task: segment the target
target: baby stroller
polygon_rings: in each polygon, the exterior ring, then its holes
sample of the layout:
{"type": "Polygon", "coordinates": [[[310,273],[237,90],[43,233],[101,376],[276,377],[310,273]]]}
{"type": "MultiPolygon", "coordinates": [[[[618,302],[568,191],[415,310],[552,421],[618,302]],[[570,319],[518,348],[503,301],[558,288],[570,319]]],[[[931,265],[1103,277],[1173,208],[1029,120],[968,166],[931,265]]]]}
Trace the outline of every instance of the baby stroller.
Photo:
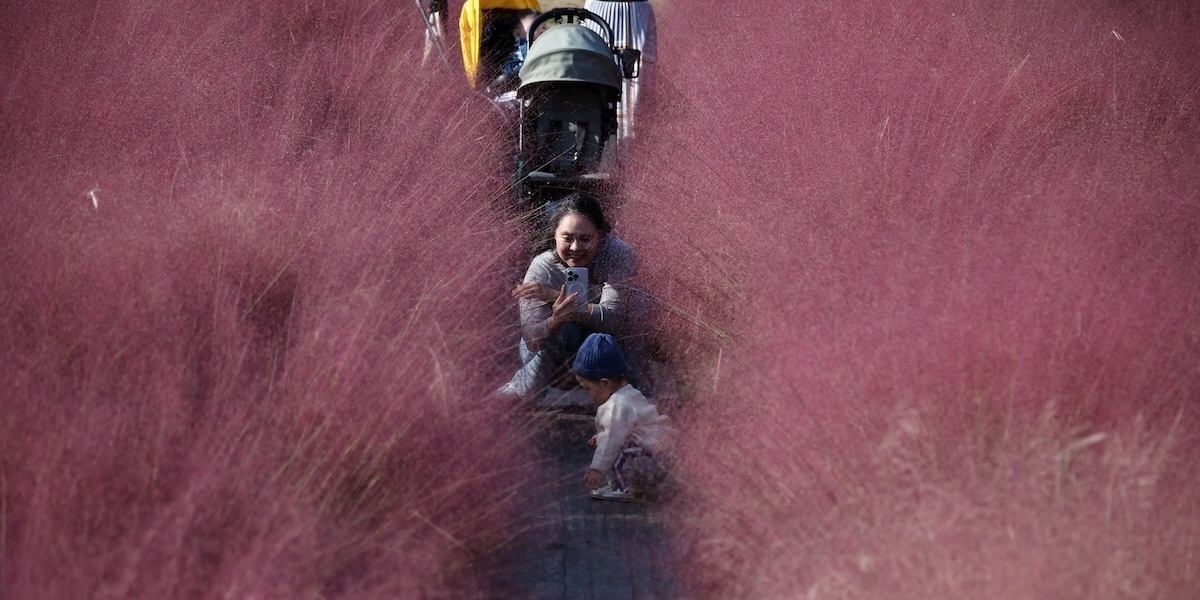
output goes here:
{"type": "Polygon", "coordinates": [[[539,15],[529,28],[529,50],[519,74],[517,97],[519,104],[517,152],[517,173],[522,200],[532,207],[541,207],[572,191],[584,191],[603,198],[615,163],[617,140],[617,114],[624,72],[613,46],[612,30],[604,20],[587,10],[575,8],[559,8],[539,15]]]}

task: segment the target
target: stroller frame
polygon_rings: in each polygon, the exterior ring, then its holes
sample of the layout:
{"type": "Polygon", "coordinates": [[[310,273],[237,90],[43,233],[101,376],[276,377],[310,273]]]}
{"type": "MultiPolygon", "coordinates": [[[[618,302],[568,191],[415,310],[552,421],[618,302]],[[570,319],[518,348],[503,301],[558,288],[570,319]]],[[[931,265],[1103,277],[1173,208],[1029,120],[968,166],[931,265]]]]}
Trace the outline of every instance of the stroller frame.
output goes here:
{"type": "Polygon", "coordinates": [[[530,209],[543,207],[574,191],[582,191],[601,197],[608,196],[612,184],[610,172],[616,165],[618,140],[617,108],[621,98],[621,80],[630,74],[619,62],[621,56],[613,46],[614,37],[610,25],[596,14],[581,8],[560,8],[538,15],[529,28],[529,54],[521,71],[517,96],[519,103],[516,162],[516,172],[521,203],[530,209]],[[584,21],[593,24],[593,28],[583,26],[584,21]]]}

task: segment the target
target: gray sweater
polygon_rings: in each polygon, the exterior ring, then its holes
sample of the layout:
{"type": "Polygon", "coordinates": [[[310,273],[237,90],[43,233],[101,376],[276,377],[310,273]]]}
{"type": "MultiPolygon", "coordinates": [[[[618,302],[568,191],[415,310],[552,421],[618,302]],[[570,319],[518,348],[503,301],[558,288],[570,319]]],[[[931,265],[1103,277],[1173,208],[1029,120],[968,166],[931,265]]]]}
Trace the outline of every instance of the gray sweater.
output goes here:
{"type": "MultiPolygon", "coordinates": [[[[623,294],[627,291],[634,272],[634,253],[629,245],[612,234],[606,234],[600,242],[593,262],[588,266],[589,292],[587,300],[593,305],[589,318],[581,324],[586,331],[614,334],[618,326],[623,294]]],[[[522,299],[519,303],[522,335],[530,349],[534,351],[542,350],[547,345],[549,333],[546,322],[552,314],[553,305],[537,300],[522,299]]],[[[523,283],[536,281],[557,291],[566,283],[566,267],[552,248],[533,258],[524,278],[523,283]]]]}

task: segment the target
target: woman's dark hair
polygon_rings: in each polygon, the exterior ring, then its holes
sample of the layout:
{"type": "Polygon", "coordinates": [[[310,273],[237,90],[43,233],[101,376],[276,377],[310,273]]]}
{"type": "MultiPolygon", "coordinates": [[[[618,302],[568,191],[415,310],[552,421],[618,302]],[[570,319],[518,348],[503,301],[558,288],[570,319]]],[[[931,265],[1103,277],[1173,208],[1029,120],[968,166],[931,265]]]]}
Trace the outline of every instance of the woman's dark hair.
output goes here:
{"type": "Polygon", "coordinates": [[[591,195],[581,192],[572,192],[565,196],[549,207],[548,225],[552,232],[565,217],[571,214],[577,214],[587,218],[600,231],[604,233],[611,233],[611,227],[605,219],[599,201],[591,195]]]}

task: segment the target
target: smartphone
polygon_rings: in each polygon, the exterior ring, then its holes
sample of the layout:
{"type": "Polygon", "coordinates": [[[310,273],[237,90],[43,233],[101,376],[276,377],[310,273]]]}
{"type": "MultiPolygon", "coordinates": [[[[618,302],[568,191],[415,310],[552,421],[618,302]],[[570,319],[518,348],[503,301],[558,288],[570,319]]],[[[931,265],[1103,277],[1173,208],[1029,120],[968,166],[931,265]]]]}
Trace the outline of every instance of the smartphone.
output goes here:
{"type": "Polygon", "coordinates": [[[566,269],[566,292],[567,296],[577,293],[577,301],[580,305],[576,312],[586,311],[588,300],[588,269],[581,267],[572,267],[566,269]]]}

